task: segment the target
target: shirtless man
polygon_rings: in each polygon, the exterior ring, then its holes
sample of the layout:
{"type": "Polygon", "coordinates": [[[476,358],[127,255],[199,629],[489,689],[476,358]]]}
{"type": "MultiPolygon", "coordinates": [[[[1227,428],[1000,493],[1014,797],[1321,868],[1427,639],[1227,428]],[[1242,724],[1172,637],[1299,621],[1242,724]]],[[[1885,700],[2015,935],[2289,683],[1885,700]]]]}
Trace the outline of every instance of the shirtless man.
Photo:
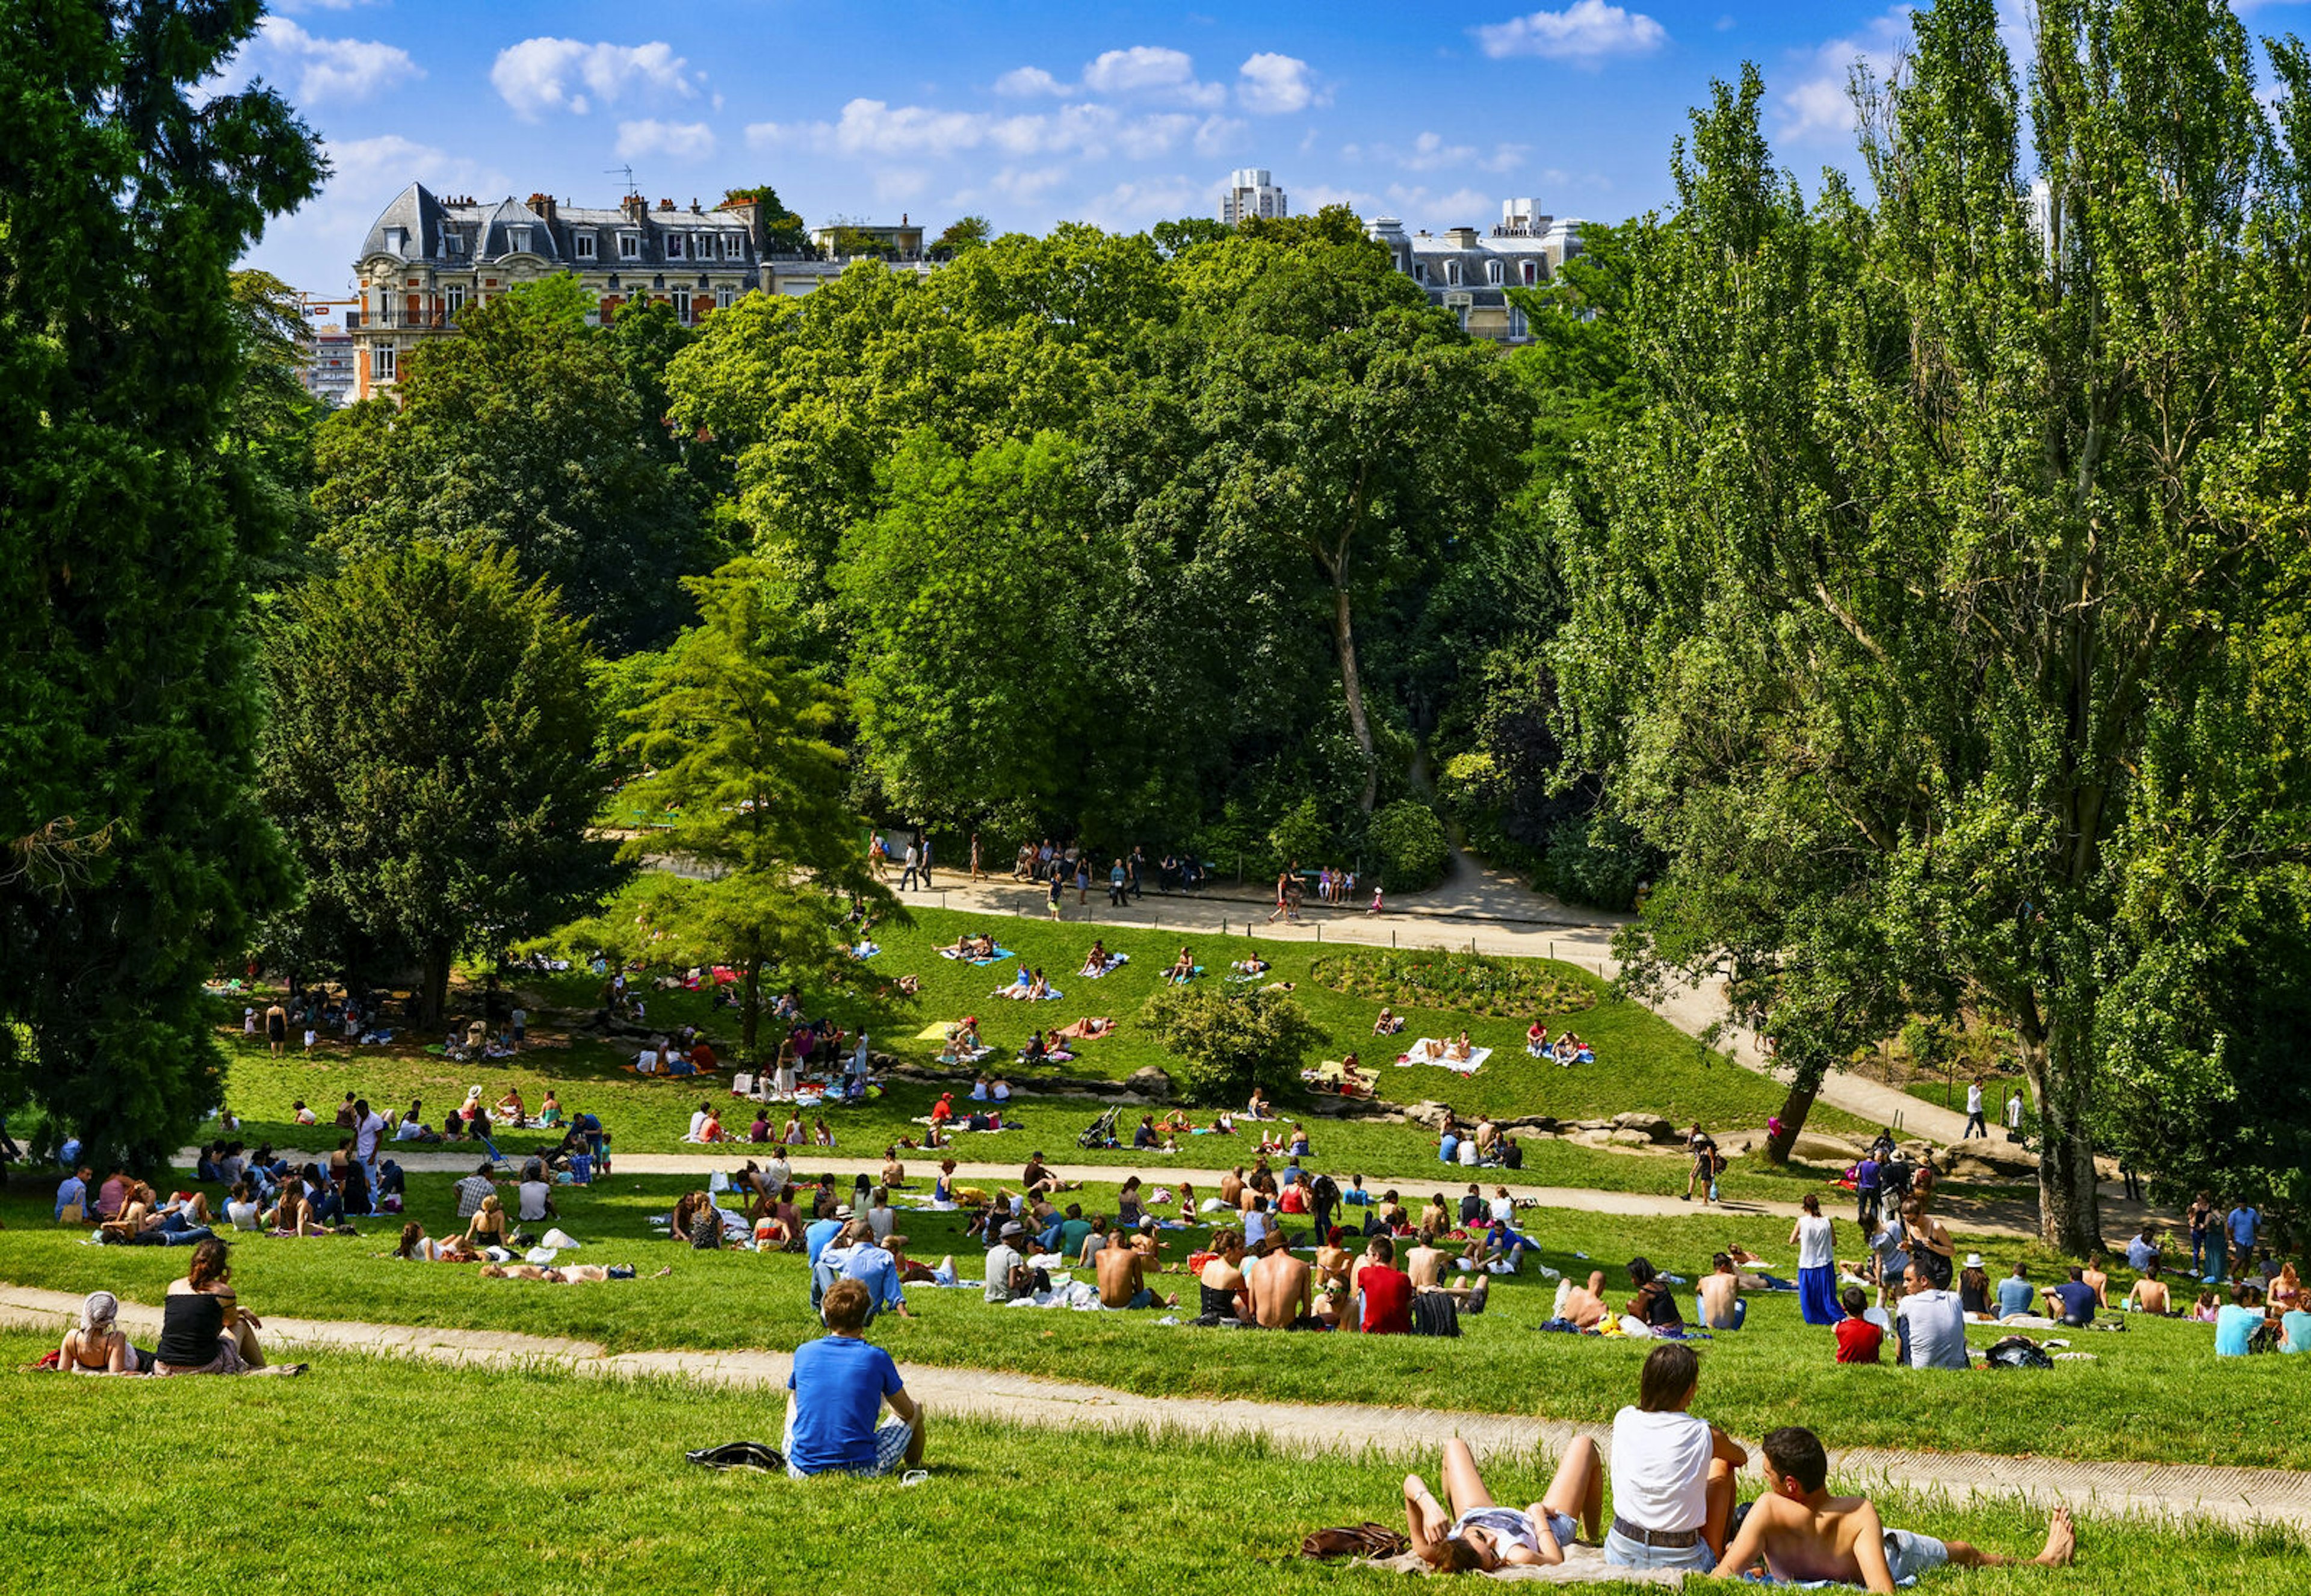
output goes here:
{"type": "Polygon", "coordinates": [[[2145,1267],[2142,1277],[2137,1280],[2127,1298],[2128,1304],[2141,1312],[2160,1316],[2170,1314],[2169,1288],[2160,1278],[2162,1265],[2154,1258],[2145,1267]]]}
{"type": "Polygon", "coordinates": [[[1701,1278],[1696,1285],[1704,1328],[1711,1330],[1739,1330],[1746,1315],[1746,1304],[1740,1295],[1740,1281],[1731,1258],[1724,1252],[1714,1255],[1713,1273],[1701,1278]]]}
{"type": "Polygon", "coordinates": [[[1489,1276],[1482,1276],[1475,1287],[1453,1286],[1443,1284],[1443,1269],[1453,1255],[1431,1245],[1424,1239],[1407,1249],[1403,1256],[1403,1266],[1416,1292],[1435,1292],[1452,1297],[1465,1313],[1482,1313],[1489,1289],[1489,1276]]]}
{"type": "Polygon", "coordinates": [[[1775,1580],[1788,1583],[1824,1580],[1862,1585],[1874,1592],[1892,1592],[1899,1582],[1944,1565],[2001,1566],[2021,1563],[2065,1567],[2074,1559],[2075,1538],[2069,1509],[2059,1505],[2050,1522],[2045,1546],[2036,1558],[2010,1558],[1958,1541],[1948,1541],[1884,1527],[1874,1506],[1865,1496],[1831,1497],[1826,1490],[1827,1458],[1821,1443],[1811,1431],[1791,1426],[1765,1437],[1761,1467],[1769,1492],[1756,1501],[1714,1574],[1719,1579],[1737,1579],[1762,1558],[1775,1580]]]}
{"type": "Polygon", "coordinates": [[[1243,1210],[1250,1206],[1244,1199],[1247,1189],[1243,1166],[1237,1166],[1222,1177],[1219,1185],[1219,1196],[1224,1205],[1230,1209],[1243,1210]]]}
{"type": "MultiPolygon", "coordinates": [[[[1148,1308],[1159,1305],[1158,1295],[1143,1280],[1146,1262],[1140,1252],[1129,1245],[1120,1232],[1110,1238],[1110,1244],[1097,1253],[1094,1262],[1099,1294],[1103,1304],[1109,1309],[1123,1310],[1148,1308]]],[[[1176,1295],[1160,1304],[1165,1306],[1177,1306],[1176,1295]]]]}
{"type": "Polygon", "coordinates": [[[1247,1279],[1255,1321],[1261,1328],[1295,1330],[1317,1329],[1318,1322],[1313,1314],[1313,1287],[1310,1266],[1280,1248],[1258,1260],[1248,1271],[1247,1279]]]}
{"type": "Polygon", "coordinates": [[[1601,1295],[1606,1278],[1602,1270],[1592,1272],[1585,1286],[1574,1286],[1566,1296],[1559,1316],[1584,1330],[1592,1328],[1601,1321],[1609,1311],[1601,1295]]]}

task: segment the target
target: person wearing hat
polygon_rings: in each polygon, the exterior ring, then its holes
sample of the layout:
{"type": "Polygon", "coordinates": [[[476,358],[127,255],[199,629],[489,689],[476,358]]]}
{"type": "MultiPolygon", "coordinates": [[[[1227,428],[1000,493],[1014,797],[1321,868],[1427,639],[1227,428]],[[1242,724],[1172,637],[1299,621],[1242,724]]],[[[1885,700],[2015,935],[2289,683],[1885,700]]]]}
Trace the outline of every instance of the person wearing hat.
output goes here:
{"type": "Polygon", "coordinates": [[[1971,1321],[1994,1321],[1996,1315],[1992,1295],[1992,1286],[1981,1255],[1976,1252],[1967,1255],[1958,1280],[1962,1313],[1971,1321]]]}
{"type": "Polygon", "coordinates": [[[1048,1276],[1042,1269],[1030,1269],[1019,1249],[1026,1235],[1025,1226],[1015,1218],[1001,1224],[996,1241],[986,1254],[983,1296],[987,1303],[1001,1304],[1050,1289],[1048,1276]]]}
{"type": "Polygon", "coordinates": [[[930,1111],[929,1119],[934,1127],[951,1120],[954,1114],[953,1094],[950,1090],[942,1094],[930,1111]]]}

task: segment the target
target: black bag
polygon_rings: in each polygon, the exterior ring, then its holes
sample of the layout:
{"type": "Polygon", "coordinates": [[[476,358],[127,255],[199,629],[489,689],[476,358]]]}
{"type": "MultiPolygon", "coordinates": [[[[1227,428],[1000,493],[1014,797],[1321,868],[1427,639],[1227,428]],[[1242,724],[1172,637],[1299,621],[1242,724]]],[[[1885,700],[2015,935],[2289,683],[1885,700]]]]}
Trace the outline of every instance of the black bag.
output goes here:
{"type": "Polygon", "coordinates": [[[739,1441],[690,1452],[685,1454],[690,1463],[716,1470],[746,1469],[783,1473],[787,1459],[776,1449],[749,1441],[739,1441]]]}
{"type": "Polygon", "coordinates": [[[1458,1338],[1461,1333],[1459,1320],[1459,1305],[1454,1299],[1440,1292],[1422,1291],[1414,1295],[1412,1333],[1416,1336],[1446,1337],[1458,1338]]]}
{"type": "Polygon", "coordinates": [[[1990,1367],[2051,1369],[2055,1366],[2054,1359],[2033,1340],[2020,1336],[2010,1336],[1993,1344],[1984,1354],[1990,1367]]]}

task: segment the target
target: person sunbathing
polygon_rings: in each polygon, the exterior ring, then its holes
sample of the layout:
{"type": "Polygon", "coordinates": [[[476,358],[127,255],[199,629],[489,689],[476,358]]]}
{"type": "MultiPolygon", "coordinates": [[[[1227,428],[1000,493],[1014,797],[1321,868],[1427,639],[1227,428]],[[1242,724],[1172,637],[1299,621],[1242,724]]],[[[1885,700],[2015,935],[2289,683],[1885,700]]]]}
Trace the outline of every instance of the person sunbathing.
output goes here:
{"type": "Polygon", "coordinates": [[[1053,995],[1042,967],[1036,965],[1024,996],[1024,1000],[1037,1001],[1048,999],[1053,995]]]}
{"type": "Polygon", "coordinates": [[[1601,1521],[1604,1473],[1597,1443],[1583,1436],[1572,1442],[1541,1499],[1522,1511],[1496,1505],[1484,1486],[1467,1441],[1456,1436],[1445,1444],[1442,1471],[1451,1511],[1433,1495],[1421,1477],[1408,1474],[1403,1484],[1411,1547],[1425,1564],[1437,1572],[1491,1571],[1506,1566],[1555,1565],[1564,1562],[1565,1548],[1583,1527],[1596,1539],[1601,1521]]]}
{"type": "Polygon", "coordinates": [[[445,1241],[437,1241],[426,1235],[421,1224],[413,1220],[403,1227],[398,1246],[392,1256],[402,1260],[462,1262],[475,1261],[478,1255],[461,1237],[452,1237],[445,1241]]]}
{"type": "Polygon", "coordinates": [[[59,1348],[57,1368],[77,1374],[150,1374],[154,1354],[136,1347],[117,1326],[118,1300],[112,1293],[100,1290],[90,1294],[84,1301],[79,1323],[65,1332],[59,1348]]]}
{"type": "Polygon", "coordinates": [[[1469,1033],[1464,1030],[1457,1038],[1448,1041],[1444,1047],[1444,1056],[1447,1060],[1456,1062],[1468,1062],[1472,1057],[1472,1049],[1469,1033]]]}
{"type": "Polygon", "coordinates": [[[519,1086],[515,1086],[510,1087],[493,1110],[493,1118],[500,1122],[517,1128],[526,1128],[528,1121],[526,1105],[519,1086]]]}
{"type": "Polygon", "coordinates": [[[1602,1321],[1609,1311],[1601,1294],[1605,1282],[1603,1270],[1592,1271],[1585,1286],[1574,1286],[1565,1295],[1557,1316],[1584,1330],[1593,1328],[1602,1321]]]}
{"type": "Polygon", "coordinates": [[[831,1149],[836,1147],[836,1138],[822,1116],[815,1117],[812,1136],[812,1145],[818,1147],[831,1149]]]}
{"type": "Polygon", "coordinates": [[[1761,1468],[1768,1491],[1755,1501],[1714,1571],[1716,1579],[1740,1579],[1761,1564],[1775,1582],[1792,1583],[1823,1581],[1861,1585],[1872,1592],[1891,1592],[1903,1583],[1942,1566],[1992,1567],[2027,1564],[2053,1567],[2068,1566],[2075,1557],[2075,1533],[2069,1508],[2059,1504],[2052,1514],[2044,1548],[2035,1558],[2015,1558],[1983,1550],[1963,1541],[1942,1541],[1918,1533],[1887,1528],[1867,1496],[1832,1496],[1827,1490],[1827,1459],[1818,1436],[1802,1426],[1784,1426],[1765,1436],[1761,1468]]]}
{"type": "Polygon", "coordinates": [[[316,1218],[311,1204],[307,1200],[301,1182],[292,1178],[283,1186],[280,1197],[275,1208],[260,1220],[274,1235],[294,1237],[327,1234],[328,1230],[316,1218]]]}
{"type": "Polygon", "coordinates": [[[1404,1018],[1394,1015],[1391,1007],[1384,1006],[1373,1025],[1373,1034],[1384,1036],[1397,1034],[1405,1027],[1404,1018]]]}
{"type": "Polygon", "coordinates": [[[1165,982],[1177,985],[1185,984],[1192,980],[1195,971],[1193,956],[1189,947],[1182,946],[1177,956],[1162,978],[1165,982]]]}
{"type": "Polygon", "coordinates": [[[1271,967],[1269,962],[1255,954],[1243,960],[1234,962],[1231,967],[1234,972],[1247,976],[1258,976],[1267,973],[1271,967]]]}
{"type": "MultiPolygon", "coordinates": [[[[601,1282],[612,1279],[632,1278],[631,1266],[621,1269],[595,1265],[575,1265],[545,1268],[528,1264],[502,1265],[489,1262],[479,1270],[482,1278],[568,1284],[601,1282]]],[[[670,1273],[670,1266],[659,1273],[670,1273]]]]}
{"type": "Polygon", "coordinates": [[[1110,965],[1112,957],[1104,947],[1103,939],[1095,939],[1079,972],[1087,977],[1096,977],[1103,974],[1110,965]]]}

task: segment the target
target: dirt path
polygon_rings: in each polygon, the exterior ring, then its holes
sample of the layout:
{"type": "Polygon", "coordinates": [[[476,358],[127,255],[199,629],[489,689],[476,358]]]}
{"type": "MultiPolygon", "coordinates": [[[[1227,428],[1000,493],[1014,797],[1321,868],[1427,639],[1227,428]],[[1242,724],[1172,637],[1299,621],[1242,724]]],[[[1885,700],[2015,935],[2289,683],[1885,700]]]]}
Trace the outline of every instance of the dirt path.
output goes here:
{"type": "MultiPolygon", "coordinates": [[[[1526,1454],[1538,1448],[1557,1451],[1580,1435],[1609,1443],[1606,1426],[1467,1412],[1141,1396],[1098,1386],[988,1371],[913,1365],[904,1371],[908,1388],[933,1417],[931,1461],[937,1462],[937,1418],[953,1415],[1070,1430],[1140,1428],[1190,1436],[1256,1435],[1299,1456],[1373,1452],[1433,1458],[1446,1439],[1460,1435],[1480,1454],[1526,1454]]],[[[1969,1497],[2022,1498],[2045,1507],[2062,1501],[2084,1513],[2232,1524],[2277,1523],[2311,1531],[2311,1474],[2270,1470],[2068,1461],[1972,1454],[1915,1454],[1859,1448],[1830,1455],[1833,1472],[1849,1483],[1969,1497]]],[[[663,1351],[611,1356],[593,1342],[509,1333],[266,1317],[264,1339],[282,1353],[344,1352],[423,1359],[456,1365],[522,1366],[547,1363],[593,1376],[677,1375],[734,1390],[782,1391],[790,1360],[781,1353],[663,1351]]],[[[0,1284],[0,1323],[53,1331],[76,1318],[82,1299],[68,1294],[0,1284]]],[[[159,1310],[124,1302],[118,1321],[135,1339],[147,1340],[158,1332],[159,1310]]],[[[759,1435],[775,1435],[776,1409],[767,1402],[759,1435]]]]}
{"type": "MultiPolygon", "coordinates": [[[[1682,1201],[1673,1194],[1612,1191],[1526,1184],[1503,1170],[1483,1169],[1472,1173],[1483,1188],[1505,1184],[1515,1198],[1530,1199],[1541,1208],[1653,1218],[1676,1218],[1718,1213],[1736,1217],[1795,1219],[1803,1210],[1798,1202],[1759,1199],[1722,1201],[1715,1205],[1682,1201]]],[[[749,1157],[758,1161],[772,1149],[745,1144],[720,1153],[648,1154],[620,1152],[614,1158],[615,1174],[680,1174],[703,1176],[734,1169],[749,1157]]],[[[1174,1186],[1188,1178],[1207,1193],[1216,1192],[1220,1171],[1159,1165],[1098,1165],[1046,1163],[1062,1182],[1117,1184],[1137,1173],[1147,1186],[1174,1186]]],[[[1971,1204],[1951,1201],[1937,1207],[1948,1224],[1960,1233],[2028,1241],[2036,1234],[2030,1218],[2012,1204],[1971,1204]]],[[[389,1153],[406,1172],[471,1173],[478,1160],[471,1154],[394,1151],[389,1153]]],[[[880,1159],[804,1156],[788,1161],[795,1174],[812,1177],[831,1173],[847,1181],[863,1171],[872,1177],[879,1172],[880,1159]]],[[[1017,1187],[1022,1164],[958,1163],[955,1179],[963,1185],[1017,1187]]],[[[908,1168],[914,1195],[927,1191],[937,1165],[918,1160],[908,1168]]],[[[1417,1176],[1374,1182],[1375,1190],[1394,1184],[1407,1191],[1432,1190],[1417,1176]]],[[[1661,1157],[1665,1184],[1683,1170],[1682,1160],[1661,1157]]],[[[1455,1190],[1468,1183],[1461,1172],[1440,1175],[1439,1181],[1455,1190]]],[[[196,1150],[187,1148],[179,1156],[189,1164],[196,1150]]]]}

